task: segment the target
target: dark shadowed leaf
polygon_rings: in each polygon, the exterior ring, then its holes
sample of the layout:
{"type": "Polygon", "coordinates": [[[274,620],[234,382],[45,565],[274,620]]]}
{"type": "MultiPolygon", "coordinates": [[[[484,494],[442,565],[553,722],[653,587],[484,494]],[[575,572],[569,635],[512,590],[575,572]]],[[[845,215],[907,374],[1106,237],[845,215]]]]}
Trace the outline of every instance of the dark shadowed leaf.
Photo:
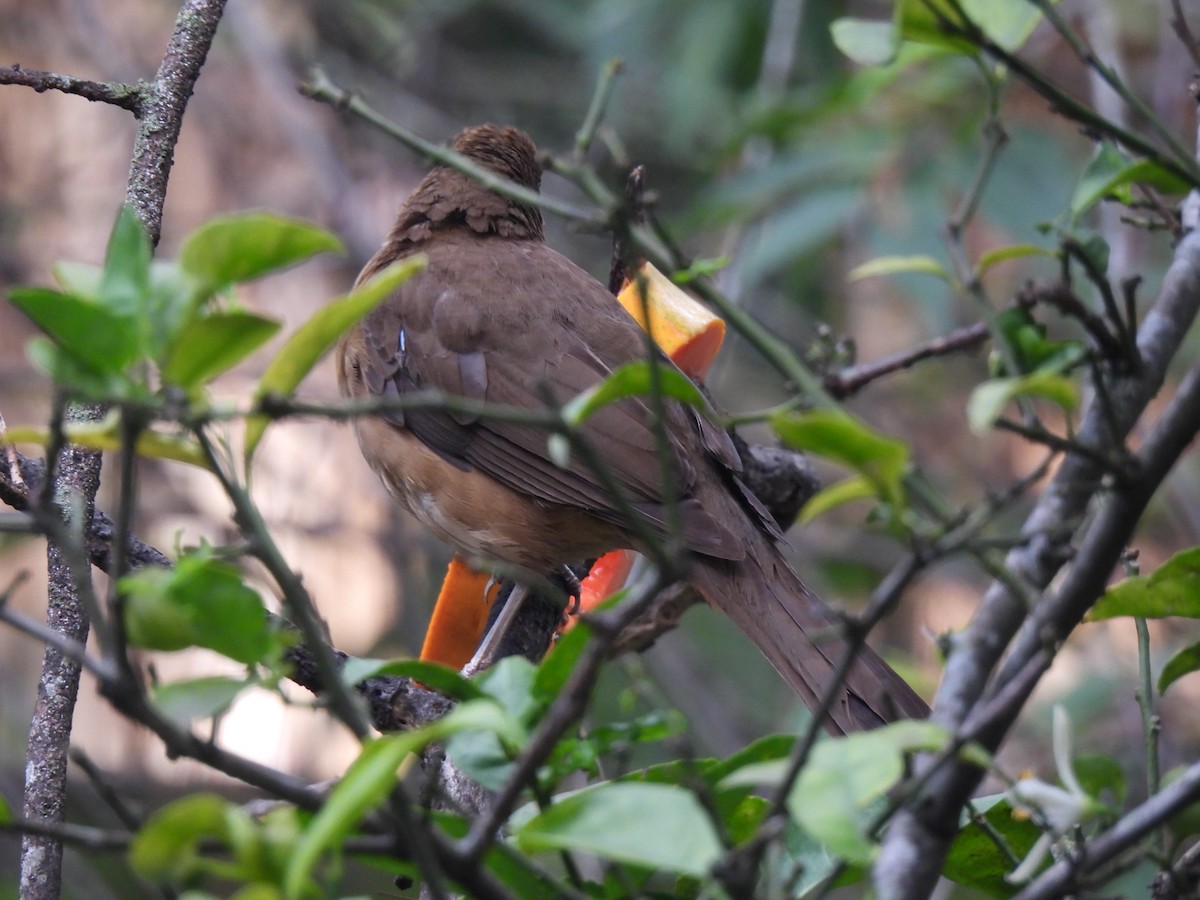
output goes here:
{"type": "Polygon", "coordinates": [[[1159,676],[1158,687],[1159,694],[1165,692],[1168,687],[1183,676],[1200,669],[1200,643],[1195,643],[1179,651],[1167,662],[1159,676]]]}
{"type": "Polygon", "coordinates": [[[985,822],[987,829],[966,817],[950,849],[943,870],[945,876],[956,883],[971,887],[989,896],[1001,898],[1013,896],[1020,888],[1007,882],[1004,877],[1015,868],[1016,864],[997,844],[993,835],[999,836],[1008,846],[1017,861],[1023,859],[1041,835],[1041,830],[1028,817],[1014,818],[1012,808],[1002,794],[974,799],[972,804],[976,812],[985,822]]]}

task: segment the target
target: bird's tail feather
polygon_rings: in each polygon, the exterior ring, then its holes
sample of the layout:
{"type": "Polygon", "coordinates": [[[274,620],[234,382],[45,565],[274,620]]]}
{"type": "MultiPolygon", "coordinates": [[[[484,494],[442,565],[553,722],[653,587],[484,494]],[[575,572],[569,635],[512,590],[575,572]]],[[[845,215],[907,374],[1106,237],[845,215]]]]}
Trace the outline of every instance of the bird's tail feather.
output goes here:
{"type": "MultiPolygon", "coordinates": [[[[758,535],[747,549],[746,558],[736,562],[698,558],[690,581],[707,601],[730,617],[746,633],[786,681],[800,694],[809,709],[814,708],[833,679],[847,646],[840,623],[829,608],[800,580],[768,535],[758,535]]],[[[824,723],[832,733],[845,733],[873,728],[900,718],[924,718],[929,712],[927,705],[904,680],[865,644],[859,649],[824,723]]]]}

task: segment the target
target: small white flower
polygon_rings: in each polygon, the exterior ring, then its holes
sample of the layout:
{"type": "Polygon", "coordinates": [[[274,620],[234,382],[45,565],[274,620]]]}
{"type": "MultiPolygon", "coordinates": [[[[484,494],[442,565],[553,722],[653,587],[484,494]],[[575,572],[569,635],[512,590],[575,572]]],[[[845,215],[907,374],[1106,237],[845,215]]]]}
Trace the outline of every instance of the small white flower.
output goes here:
{"type": "Polygon", "coordinates": [[[1007,793],[1008,802],[1015,810],[1038,815],[1050,830],[1044,832],[1018,867],[1005,877],[1008,882],[1018,884],[1029,880],[1037,871],[1057,840],[1064,838],[1076,827],[1094,817],[1103,807],[1084,791],[1078,780],[1072,764],[1069,717],[1061,706],[1055,705],[1053,712],[1052,748],[1062,787],[1032,778],[1024,778],[1016,782],[1007,793]]]}

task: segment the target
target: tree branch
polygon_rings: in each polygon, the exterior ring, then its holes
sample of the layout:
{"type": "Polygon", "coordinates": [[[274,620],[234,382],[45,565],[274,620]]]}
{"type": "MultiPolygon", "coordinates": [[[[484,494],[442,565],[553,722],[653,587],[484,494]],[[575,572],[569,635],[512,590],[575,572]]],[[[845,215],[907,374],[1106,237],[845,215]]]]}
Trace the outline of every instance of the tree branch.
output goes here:
{"type": "Polygon", "coordinates": [[[26,86],[40,93],[52,90],[82,97],[90,101],[107,103],[131,111],[136,118],[142,118],[146,87],[144,83],[133,85],[114,83],[102,83],[51,72],[27,69],[18,64],[10,66],[0,66],[0,85],[11,85],[26,86]]]}

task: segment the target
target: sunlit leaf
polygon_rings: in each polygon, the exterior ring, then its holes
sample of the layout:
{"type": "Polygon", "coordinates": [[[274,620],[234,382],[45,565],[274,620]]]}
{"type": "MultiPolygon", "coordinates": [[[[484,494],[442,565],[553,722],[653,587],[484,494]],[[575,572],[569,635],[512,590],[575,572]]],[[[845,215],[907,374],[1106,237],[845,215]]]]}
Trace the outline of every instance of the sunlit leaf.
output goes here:
{"type": "Polygon", "coordinates": [[[1058,253],[1032,244],[1016,244],[987,251],[980,255],[978,263],[978,271],[982,274],[1001,262],[1032,256],[1039,256],[1054,259],[1058,259],[1058,253]]]}
{"type": "Polygon", "coordinates": [[[189,234],[181,249],[179,261],[184,272],[213,291],[227,285],[248,281],[295,264],[322,252],[339,252],[343,249],[340,241],[335,235],[313,224],[256,211],[211,220],[189,234]]]}
{"type": "Polygon", "coordinates": [[[702,394],[693,382],[675,368],[642,360],[620,366],[601,382],[582,392],[563,406],[561,415],[571,427],[579,427],[604,406],[631,396],[647,396],[653,392],[656,378],[662,395],[701,409],[707,408],[707,403],[702,394]]]}
{"type": "Polygon", "coordinates": [[[831,36],[836,47],[850,59],[863,66],[875,66],[887,64],[895,59],[899,45],[899,37],[893,23],[889,21],[875,21],[849,17],[843,17],[833,21],[830,26],[831,36]]]}
{"type": "Polygon", "coordinates": [[[968,421],[971,428],[976,434],[986,432],[1000,417],[1009,403],[1018,397],[1040,397],[1050,400],[1068,412],[1073,410],[1078,403],[1078,394],[1075,384],[1070,378],[1047,372],[1035,372],[1016,378],[992,379],[977,386],[972,393],[968,406],[968,421]]]}
{"type": "Polygon", "coordinates": [[[1041,11],[1031,3],[996,0],[901,0],[896,5],[895,20],[904,39],[933,44],[959,53],[974,55],[979,49],[969,42],[948,33],[942,24],[943,19],[957,26],[966,25],[956,7],[961,8],[967,19],[1001,48],[1011,51],[1019,49],[1030,36],[1042,17],[1041,11]]]}
{"type": "MultiPolygon", "coordinates": [[[[418,255],[396,262],[377,273],[371,279],[348,294],[330,303],[313,316],[291,335],[267,368],[256,391],[257,399],[269,395],[289,396],[316,364],[333,346],[345,331],[389,297],[396,288],[425,266],[425,257],[418,255]]],[[[246,460],[251,458],[269,421],[266,416],[250,416],[246,423],[246,460]]]]}
{"type": "MultiPolygon", "coordinates": [[[[139,455],[151,458],[168,459],[207,468],[208,462],[202,450],[196,442],[188,438],[147,430],[140,433],[135,449],[139,455]]],[[[92,449],[106,451],[119,451],[122,445],[118,420],[114,413],[97,422],[66,422],[63,428],[64,436],[72,443],[92,449]]],[[[14,444],[33,443],[45,446],[50,438],[49,430],[34,428],[18,427],[7,430],[7,439],[14,444]]]]}
{"type": "Polygon", "coordinates": [[[800,524],[806,524],[832,509],[852,501],[864,499],[875,499],[878,495],[877,487],[863,475],[856,475],[836,482],[822,489],[812,496],[803,506],[799,519],[800,524]]]}
{"type": "Polygon", "coordinates": [[[156,883],[186,879],[203,867],[200,856],[200,844],[207,839],[223,840],[229,832],[229,818],[247,814],[216,794],[190,794],[155,813],[138,832],[130,848],[130,863],[140,875],[156,883]]]}
{"type": "Polygon", "coordinates": [[[1108,589],[1089,613],[1088,619],[1094,621],[1120,616],[1136,616],[1146,618],[1161,618],[1173,616],[1200,618],[1200,547],[1194,547],[1177,553],[1150,575],[1140,575],[1124,579],[1108,589]]]}
{"type": "Polygon", "coordinates": [[[183,328],[163,369],[163,377],[167,382],[189,388],[206,382],[234,366],[272,337],[280,328],[280,322],[244,312],[214,312],[194,319],[183,328]]]}
{"type": "Polygon", "coordinates": [[[898,507],[904,504],[903,479],[909,467],[910,451],[906,445],[877,432],[840,410],[816,410],[803,414],[784,413],[773,416],[771,422],[777,434],[790,448],[812,452],[843,464],[858,472],[874,486],[881,499],[898,507]]]}
{"type": "Polygon", "coordinates": [[[915,255],[913,256],[890,256],[873,259],[854,268],[847,274],[847,280],[852,282],[868,278],[907,273],[921,273],[933,275],[949,282],[950,277],[943,265],[929,256],[915,255]]]}
{"type": "Polygon", "coordinates": [[[52,273],[63,292],[94,302],[98,300],[103,273],[103,267],[95,264],[72,261],[59,261],[52,266],[52,273]]]}
{"type": "Polygon", "coordinates": [[[535,816],[516,831],[516,841],[525,851],[560,850],[591,853],[606,859],[703,878],[721,854],[721,846],[707,815],[694,794],[679,787],[661,784],[609,782],[560,798],[543,812],[535,816]]]}

